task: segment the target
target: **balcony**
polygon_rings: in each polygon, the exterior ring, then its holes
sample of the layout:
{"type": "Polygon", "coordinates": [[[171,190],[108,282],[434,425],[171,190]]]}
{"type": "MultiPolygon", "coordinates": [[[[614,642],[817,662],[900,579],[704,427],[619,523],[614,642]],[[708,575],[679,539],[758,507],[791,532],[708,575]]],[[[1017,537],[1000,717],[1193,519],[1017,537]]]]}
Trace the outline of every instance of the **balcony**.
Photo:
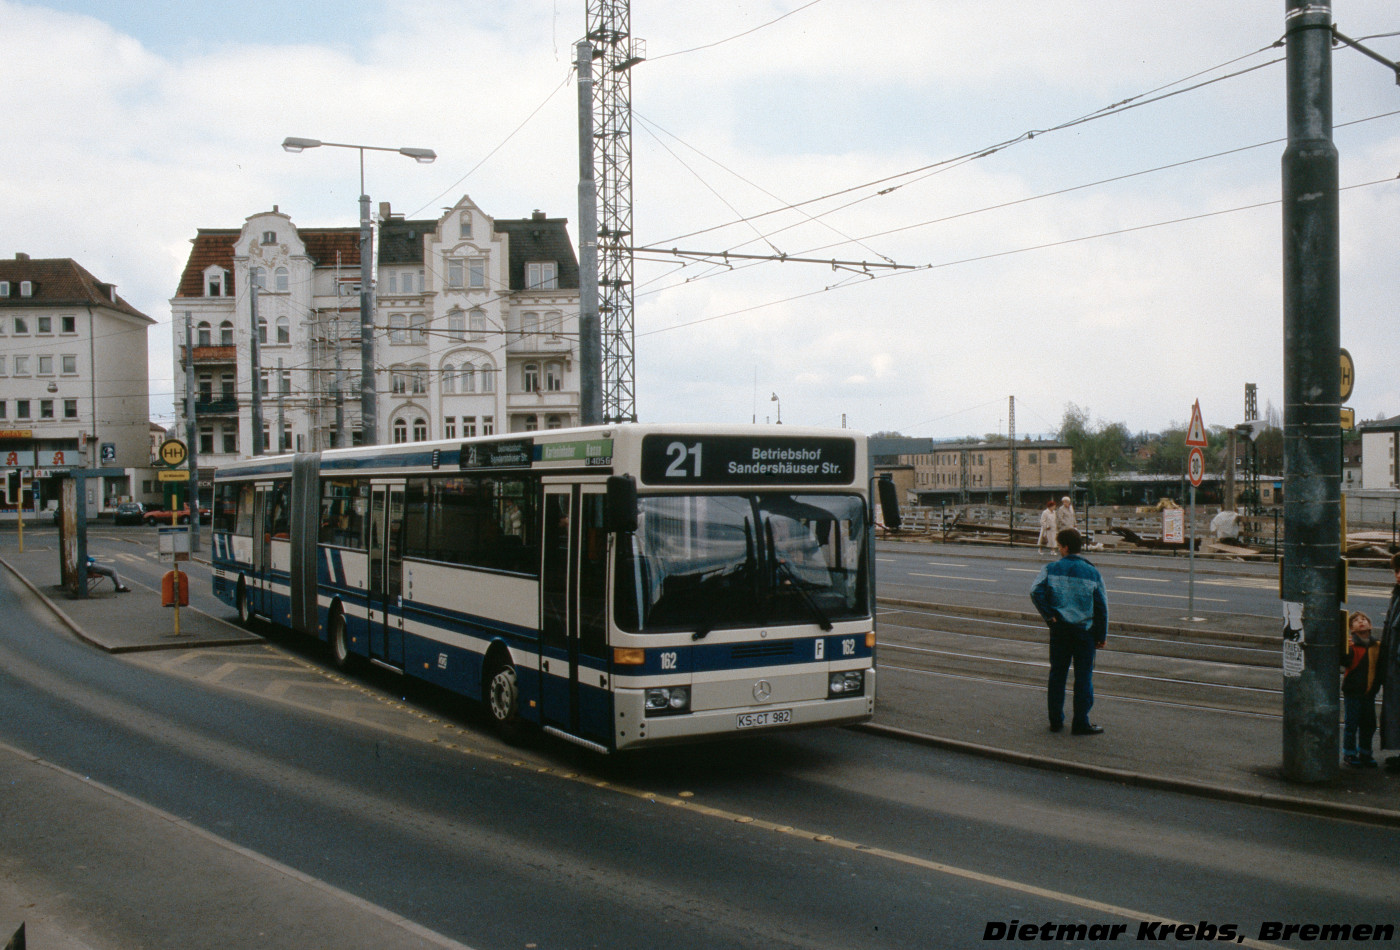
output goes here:
{"type": "Polygon", "coordinates": [[[196,416],[227,415],[234,415],[238,414],[239,404],[236,397],[218,398],[200,396],[195,401],[196,416]]]}
{"type": "Polygon", "coordinates": [[[545,356],[572,357],[572,345],[570,340],[562,336],[544,333],[513,333],[507,339],[507,353],[511,355],[547,357],[545,356]]]}
{"type": "MultiPolygon", "coordinates": [[[[193,361],[196,365],[207,364],[236,363],[237,359],[237,347],[232,345],[193,346],[193,361]]],[[[186,357],[186,347],[180,346],[180,358],[182,362],[186,357]]]]}

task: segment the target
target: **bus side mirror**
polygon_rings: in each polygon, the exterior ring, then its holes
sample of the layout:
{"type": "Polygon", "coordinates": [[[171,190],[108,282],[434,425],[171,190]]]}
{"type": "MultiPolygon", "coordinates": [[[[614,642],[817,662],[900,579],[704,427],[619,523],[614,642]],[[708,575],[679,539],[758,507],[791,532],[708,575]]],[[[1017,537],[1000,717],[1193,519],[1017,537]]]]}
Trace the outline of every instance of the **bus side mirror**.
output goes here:
{"type": "Polygon", "coordinates": [[[632,476],[611,476],[607,479],[604,518],[606,530],[613,533],[634,532],[638,528],[637,495],[636,482],[632,476]]]}
{"type": "Polygon", "coordinates": [[[900,527],[901,519],[899,508],[897,489],[892,479],[887,475],[882,475],[876,482],[879,502],[884,523],[887,529],[896,530],[900,527]]]}

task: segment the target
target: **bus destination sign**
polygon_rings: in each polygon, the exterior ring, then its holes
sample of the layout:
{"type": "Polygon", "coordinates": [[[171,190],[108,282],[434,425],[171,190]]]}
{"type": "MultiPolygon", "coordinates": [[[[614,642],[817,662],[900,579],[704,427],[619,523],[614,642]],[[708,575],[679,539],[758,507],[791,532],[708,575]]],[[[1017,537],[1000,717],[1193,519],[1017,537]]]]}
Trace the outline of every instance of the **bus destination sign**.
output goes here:
{"type": "Polygon", "coordinates": [[[464,444],[460,450],[459,468],[463,470],[471,469],[526,468],[531,466],[534,456],[534,439],[521,439],[503,442],[480,444],[464,444]]]}
{"type": "Polygon", "coordinates": [[[641,474],[643,483],[655,485],[679,484],[714,485],[781,483],[827,485],[848,485],[856,478],[855,440],[841,437],[661,435],[644,436],[641,453],[641,474]]]}

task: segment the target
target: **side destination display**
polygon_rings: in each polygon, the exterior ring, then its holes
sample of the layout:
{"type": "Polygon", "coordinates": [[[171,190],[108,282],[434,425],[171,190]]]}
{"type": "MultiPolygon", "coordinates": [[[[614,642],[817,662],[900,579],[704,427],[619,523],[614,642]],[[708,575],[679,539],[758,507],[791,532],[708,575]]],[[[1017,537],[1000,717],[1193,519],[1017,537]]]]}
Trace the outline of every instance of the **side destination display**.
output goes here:
{"type": "Polygon", "coordinates": [[[540,443],[530,438],[502,442],[478,444],[462,444],[459,455],[459,468],[463,470],[488,469],[603,467],[612,466],[613,439],[592,439],[566,442],[540,443]]]}
{"type": "Polygon", "coordinates": [[[855,479],[855,440],[840,437],[736,436],[657,435],[644,436],[641,451],[641,475],[643,483],[655,485],[681,484],[719,485],[763,482],[828,485],[848,485],[855,479]]]}

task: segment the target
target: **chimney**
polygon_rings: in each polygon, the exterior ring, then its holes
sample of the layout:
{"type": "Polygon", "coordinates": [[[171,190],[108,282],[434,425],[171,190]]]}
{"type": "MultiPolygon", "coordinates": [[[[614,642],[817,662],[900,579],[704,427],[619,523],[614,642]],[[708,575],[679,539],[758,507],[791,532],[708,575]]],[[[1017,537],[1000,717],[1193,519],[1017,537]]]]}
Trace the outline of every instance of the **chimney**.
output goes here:
{"type": "Polygon", "coordinates": [[[379,204],[379,217],[381,221],[385,221],[389,219],[391,215],[391,202],[387,201],[381,201],[379,204]]]}
{"type": "Polygon", "coordinates": [[[15,260],[20,261],[30,261],[30,255],[26,253],[20,252],[15,253],[15,260]]]}
{"type": "Polygon", "coordinates": [[[541,210],[537,209],[533,211],[532,219],[536,221],[544,221],[547,217],[546,213],[541,210]]]}

